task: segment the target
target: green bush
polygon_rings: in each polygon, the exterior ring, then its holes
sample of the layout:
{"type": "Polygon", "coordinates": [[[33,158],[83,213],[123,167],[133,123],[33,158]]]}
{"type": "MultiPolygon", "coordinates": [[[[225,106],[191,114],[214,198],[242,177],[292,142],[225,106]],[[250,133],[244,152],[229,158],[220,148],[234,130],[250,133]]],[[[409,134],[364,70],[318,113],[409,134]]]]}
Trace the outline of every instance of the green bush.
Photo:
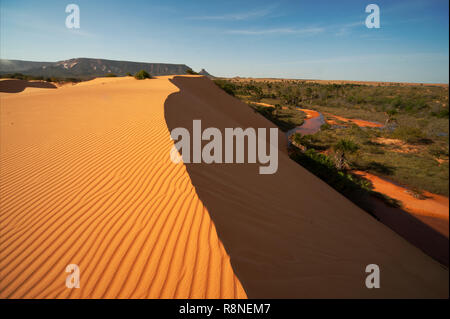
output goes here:
{"type": "Polygon", "coordinates": [[[200,74],[194,71],[190,68],[189,67],[186,71],[186,74],[194,75],[198,75],[200,74]]]}
{"type": "Polygon", "coordinates": [[[235,94],[236,86],[232,83],[222,80],[214,80],[215,84],[225,91],[227,93],[233,96],[235,96],[235,94]]]}
{"type": "Polygon", "coordinates": [[[149,78],[148,79],[152,78],[150,74],[144,70],[141,70],[137,72],[134,76],[136,79],[141,80],[145,79],[149,78]]]}
{"type": "Polygon", "coordinates": [[[359,147],[356,143],[351,140],[347,139],[341,139],[334,145],[334,149],[337,151],[341,151],[343,153],[355,153],[359,148],[359,147]]]}

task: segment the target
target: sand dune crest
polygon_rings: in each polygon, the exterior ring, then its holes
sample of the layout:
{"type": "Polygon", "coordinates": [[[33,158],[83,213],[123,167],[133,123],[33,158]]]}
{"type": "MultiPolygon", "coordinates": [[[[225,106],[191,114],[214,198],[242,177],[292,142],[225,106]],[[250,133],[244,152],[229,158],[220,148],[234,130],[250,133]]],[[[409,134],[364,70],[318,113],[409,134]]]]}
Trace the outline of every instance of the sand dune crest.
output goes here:
{"type": "Polygon", "coordinates": [[[175,165],[170,161],[169,152],[173,144],[164,119],[164,102],[167,96],[178,90],[166,77],[138,82],[135,78],[101,79],[62,89],[4,95],[1,99],[0,244],[0,298],[239,298],[247,296],[232,270],[229,259],[206,209],[199,199],[183,164],[175,165]],[[81,272],[81,289],[68,289],[65,285],[66,276],[65,267],[72,263],[79,265],[81,272]]]}

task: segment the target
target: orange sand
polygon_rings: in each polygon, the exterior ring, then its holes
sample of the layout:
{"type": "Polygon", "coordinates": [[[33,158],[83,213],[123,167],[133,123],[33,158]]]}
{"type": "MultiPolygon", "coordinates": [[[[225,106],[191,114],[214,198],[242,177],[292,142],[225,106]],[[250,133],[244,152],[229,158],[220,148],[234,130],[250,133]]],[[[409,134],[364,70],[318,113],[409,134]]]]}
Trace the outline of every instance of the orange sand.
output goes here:
{"type": "Polygon", "coordinates": [[[191,128],[193,119],[202,119],[202,127],[275,127],[272,123],[221,90],[206,77],[184,77],[168,77],[139,81],[132,78],[101,79],[60,88],[1,94],[0,133],[0,297],[5,298],[128,298],[212,297],[297,298],[416,298],[421,297],[448,298],[448,270],[342,196],[289,158],[285,136],[279,132],[278,172],[272,175],[258,175],[259,164],[173,164],[168,157],[173,143],[168,132],[175,127],[191,128]],[[365,266],[372,263],[379,264],[381,272],[381,289],[365,288],[365,266]],[[71,263],[79,264],[81,272],[81,289],[65,288],[65,267],[71,263]]]}
{"type": "MultiPolygon", "coordinates": [[[[327,115],[343,122],[349,122],[357,125],[360,127],[382,127],[385,126],[379,123],[372,122],[358,119],[350,119],[332,114],[328,113],[323,113],[327,115]]],[[[336,124],[336,122],[332,120],[328,120],[327,123],[331,125],[334,124],[336,124]]]]}
{"type": "Polygon", "coordinates": [[[320,116],[319,112],[312,110],[300,108],[298,109],[300,110],[306,114],[306,119],[310,119],[315,118],[320,116]]]}
{"type": "MultiPolygon", "coordinates": [[[[361,171],[355,171],[355,173],[371,181],[375,191],[385,194],[402,202],[404,210],[417,216],[432,217],[441,221],[443,227],[439,227],[439,230],[444,230],[443,234],[449,237],[449,198],[439,195],[430,193],[425,191],[423,194],[426,198],[422,199],[415,198],[412,194],[408,192],[408,189],[400,186],[369,173],[361,171]]],[[[424,221],[428,221],[428,219],[423,219],[424,221]]],[[[429,226],[433,228],[434,224],[429,226]]]]}
{"type": "Polygon", "coordinates": [[[169,152],[173,144],[164,117],[164,102],[168,95],[178,90],[167,77],[140,81],[129,78],[103,78],[57,89],[27,88],[21,93],[1,93],[0,188],[0,298],[245,298],[246,294],[231,267],[229,257],[217,235],[215,227],[206,208],[199,199],[183,164],[175,165],[170,161],[169,152]],[[66,289],[66,266],[73,263],[79,265],[81,273],[81,289],[66,289]]]}
{"type": "Polygon", "coordinates": [[[258,106],[271,107],[275,107],[274,105],[266,103],[258,102],[250,102],[253,104],[260,105],[258,106]]]}
{"type": "MultiPolygon", "coordinates": [[[[397,139],[386,138],[378,137],[373,140],[373,142],[386,145],[389,146],[394,146],[396,147],[392,149],[389,151],[400,153],[416,153],[420,152],[425,151],[425,147],[416,145],[409,144],[401,140],[397,139]]],[[[439,162],[438,158],[437,161],[439,162]]]]}

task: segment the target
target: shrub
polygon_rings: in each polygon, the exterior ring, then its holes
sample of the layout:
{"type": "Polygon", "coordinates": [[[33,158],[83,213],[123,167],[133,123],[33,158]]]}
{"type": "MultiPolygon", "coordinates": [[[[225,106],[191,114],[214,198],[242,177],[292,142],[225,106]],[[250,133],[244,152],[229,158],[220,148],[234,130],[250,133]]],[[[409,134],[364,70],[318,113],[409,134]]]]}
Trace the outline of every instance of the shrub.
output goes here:
{"type": "Polygon", "coordinates": [[[194,75],[198,75],[200,74],[194,71],[190,68],[189,67],[186,71],[186,74],[194,75]]]}
{"type": "Polygon", "coordinates": [[[341,139],[334,145],[334,149],[337,151],[340,151],[344,153],[355,153],[359,148],[359,147],[356,143],[351,140],[345,139],[341,139]]]}
{"type": "Polygon", "coordinates": [[[432,115],[437,117],[440,118],[449,118],[449,111],[448,109],[444,109],[438,112],[433,112],[431,113],[432,115]]]}
{"type": "Polygon", "coordinates": [[[359,148],[359,146],[351,140],[345,139],[340,139],[333,147],[335,151],[335,163],[337,170],[341,170],[349,168],[349,163],[347,158],[347,154],[355,153],[359,148]]]}
{"type": "Polygon", "coordinates": [[[117,75],[113,73],[109,73],[104,76],[106,77],[117,77],[117,75]]]}
{"type": "Polygon", "coordinates": [[[227,93],[233,96],[235,96],[235,92],[234,91],[236,90],[236,86],[233,84],[226,81],[220,80],[214,80],[215,84],[217,85],[227,93]]]}
{"type": "Polygon", "coordinates": [[[144,70],[141,70],[137,72],[134,76],[136,79],[141,80],[149,78],[149,79],[152,78],[150,74],[144,70]]]}
{"type": "Polygon", "coordinates": [[[397,138],[412,144],[427,144],[428,140],[425,135],[420,129],[416,127],[404,126],[398,126],[394,131],[392,135],[392,137],[397,138]]]}

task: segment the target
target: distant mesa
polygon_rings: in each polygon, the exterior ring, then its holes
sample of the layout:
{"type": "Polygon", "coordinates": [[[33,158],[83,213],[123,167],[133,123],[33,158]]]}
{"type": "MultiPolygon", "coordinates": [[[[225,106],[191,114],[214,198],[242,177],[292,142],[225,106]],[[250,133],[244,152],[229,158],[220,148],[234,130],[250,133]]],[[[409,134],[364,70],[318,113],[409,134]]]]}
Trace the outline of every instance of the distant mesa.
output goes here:
{"type": "Polygon", "coordinates": [[[20,72],[27,75],[49,77],[70,78],[68,77],[86,79],[103,76],[109,73],[112,73],[118,76],[124,76],[128,73],[133,74],[141,70],[145,70],[153,76],[168,75],[185,74],[189,67],[183,64],[149,63],[86,58],[76,58],[72,59],[54,62],[39,62],[16,60],[12,60],[0,59],[0,74],[4,74],[20,72]]]}

